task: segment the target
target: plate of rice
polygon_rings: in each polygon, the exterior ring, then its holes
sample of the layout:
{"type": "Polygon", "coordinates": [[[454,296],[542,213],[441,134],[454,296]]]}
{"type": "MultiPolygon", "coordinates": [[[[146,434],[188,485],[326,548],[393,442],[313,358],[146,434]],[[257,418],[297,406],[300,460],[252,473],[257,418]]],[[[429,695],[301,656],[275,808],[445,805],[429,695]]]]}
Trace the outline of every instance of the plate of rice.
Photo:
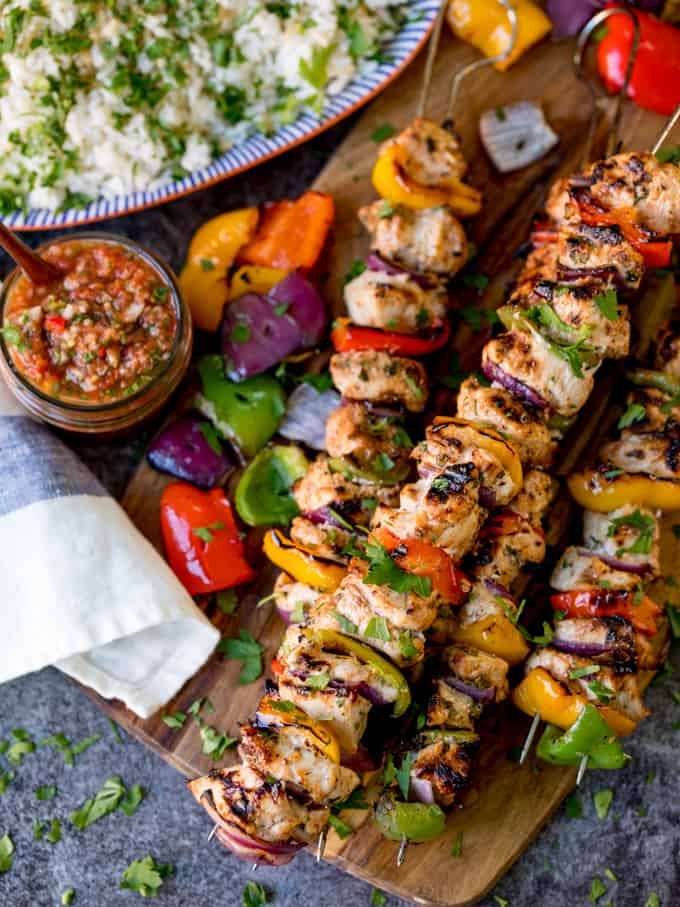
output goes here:
{"type": "Polygon", "coordinates": [[[247,0],[4,0],[0,5],[0,220],[15,229],[44,229],[89,223],[160,204],[250,168],[318,134],[372,98],[406,66],[427,38],[439,5],[438,0],[292,0],[272,3],[247,0]]]}

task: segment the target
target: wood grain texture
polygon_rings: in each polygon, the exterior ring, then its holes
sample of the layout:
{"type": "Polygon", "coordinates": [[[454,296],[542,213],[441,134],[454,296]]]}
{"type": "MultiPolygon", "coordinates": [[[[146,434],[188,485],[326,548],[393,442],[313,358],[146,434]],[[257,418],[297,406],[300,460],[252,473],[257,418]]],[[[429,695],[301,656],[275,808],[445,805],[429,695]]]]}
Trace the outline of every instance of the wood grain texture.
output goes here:
{"type": "MultiPolygon", "coordinates": [[[[496,308],[518,264],[513,254],[528,234],[529,222],[543,200],[547,186],[558,175],[575,169],[580,161],[589,113],[588,93],[571,73],[571,44],[543,44],[506,74],[483,70],[464,86],[455,118],[471,168],[471,182],[483,190],[486,202],[472,229],[480,253],[475,269],[493,277],[483,299],[463,291],[459,303],[496,308]],[[503,178],[494,172],[479,145],[476,123],[483,110],[519,99],[538,99],[562,141],[551,154],[531,167],[503,178]]],[[[574,784],[574,772],[545,765],[535,766],[530,758],[523,768],[507,759],[507,750],[522,741],[529,722],[508,706],[486,722],[476,782],[465,807],[451,815],[446,835],[431,844],[411,848],[403,868],[396,870],[396,847],[368,825],[342,843],[332,832],[325,857],[380,888],[421,904],[459,906],[475,902],[499,879],[550,817],[574,784]],[[460,831],[465,832],[462,857],[452,858],[451,845],[460,831]]],[[[370,137],[377,126],[388,123],[400,129],[414,116],[424,55],[370,107],[319,177],[314,188],[332,193],[338,209],[327,294],[338,312],[342,279],[353,259],[364,256],[368,245],[355,216],[357,207],[374,199],[369,177],[377,147],[370,137]]],[[[208,695],[216,711],[205,720],[234,735],[261,697],[261,683],[238,686],[239,665],[214,656],[166,709],[185,711],[194,700],[208,695]]],[[[214,764],[202,754],[197,727],[189,720],[181,730],[168,729],[158,715],[144,722],[114,702],[106,702],[92,694],[108,714],[188,777],[206,771],[214,764]]],[[[258,609],[255,602],[270,590],[274,572],[262,559],[256,533],[247,543],[260,571],[256,586],[243,599],[238,618],[208,611],[223,635],[235,635],[240,622],[265,646],[267,666],[278,645],[284,627],[268,607],[258,609]]],[[[123,505],[142,532],[160,548],[158,501],[167,479],[142,463],[124,495],[123,505]]],[[[566,471],[583,454],[593,450],[607,411],[617,371],[605,369],[592,399],[564,447],[560,472],[566,471]]],[[[475,56],[475,52],[446,36],[437,62],[428,115],[437,119],[443,112],[452,74],[475,56]]],[[[621,134],[624,148],[648,148],[659,130],[662,119],[627,104],[621,134]]],[[[478,369],[480,350],[487,337],[463,325],[455,330],[453,349],[459,353],[463,370],[478,369]]],[[[549,540],[557,544],[568,521],[569,504],[564,497],[559,500],[548,525],[549,540]]],[[[664,538],[665,557],[678,557],[678,544],[669,531],[664,538]]]]}

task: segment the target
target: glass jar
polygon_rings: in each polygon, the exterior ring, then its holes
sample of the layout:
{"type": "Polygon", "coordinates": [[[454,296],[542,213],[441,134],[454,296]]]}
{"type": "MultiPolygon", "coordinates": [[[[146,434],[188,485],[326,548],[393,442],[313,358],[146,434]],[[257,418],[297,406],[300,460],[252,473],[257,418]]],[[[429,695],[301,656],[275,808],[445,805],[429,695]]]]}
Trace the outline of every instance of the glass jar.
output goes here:
{"type": "MultiPolygon", "coordinates": [[[[0,374],[21,405],[31,414],[59,428],[80,433],[114,433],[127,429],[152,415],[167,401],[187,372],[191,357],[193,334],[191,314],[181,295],[176,278],[171,269],[155,255],[127,238],[100,232],[90,232],[82,234],[69,235],[52,240],[39,248],[40,253],[58,244],[95,242],[126,248],[154,270],[168,290],[174,306],[176,325],[173,345],[169,358],[140,390],[130,395],[104,402],[82,403],[51,396],[36,386],[23,374],[13,359],[4,336],[0,333],[0,374]]],[[[0,291],[0,325],[5,325],[5,311],[13,289],[22,272],[16,267],[5,280],[0,291]]]]}

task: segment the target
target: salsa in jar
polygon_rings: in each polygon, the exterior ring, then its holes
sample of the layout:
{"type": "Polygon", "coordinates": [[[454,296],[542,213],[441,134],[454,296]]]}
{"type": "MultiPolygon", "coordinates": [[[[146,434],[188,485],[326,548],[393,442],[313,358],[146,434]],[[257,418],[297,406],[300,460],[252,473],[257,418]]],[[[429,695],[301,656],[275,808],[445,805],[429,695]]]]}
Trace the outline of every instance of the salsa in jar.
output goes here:
{"type": "Polygon", "coordinates": [[[165,368],[173,354],[178,328],[178,319],[173,293],[160,272],[130,248],[118,243],[93,239],[74,240],[48,246],[41,254],[62,273],[60,279],[46,286],[35,285],[22,274],[15,281],[4,307],[2,335],[15,367],[32,385],[56,400],[97,405],[129,397],[140,391],[165,368]]]}

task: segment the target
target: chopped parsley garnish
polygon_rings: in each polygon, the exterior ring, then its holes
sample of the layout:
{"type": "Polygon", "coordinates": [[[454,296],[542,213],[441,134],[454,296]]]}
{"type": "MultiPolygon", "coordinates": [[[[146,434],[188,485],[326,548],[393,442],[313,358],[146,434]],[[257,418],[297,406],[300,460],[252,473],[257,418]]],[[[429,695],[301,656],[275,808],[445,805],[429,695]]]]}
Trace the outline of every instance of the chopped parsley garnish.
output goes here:
{"type": "Polygon", "coordinates": [[[469,274],[464,274],[461,279],[464,287],[477,290],[478,291],[483,291],[488,287],[489,279],[486,275],[479,273],[471,273],[469,274]]]}
{"type": "Polygon", "coordinates": [[[618,300],[616,291],[612,289],[608,289],[605,293],[594,297],[594,302],[602,315],[607,319],[613,321],[618,320],[618,300]]]}
{"type": "Polygon", "coordinates": [[[620,429],[627,428],[636,422],[643,421],[647,415],[645,409],[642,405],[635,403],[631,403],[618,421],[617,426],[620,429]]]}
{"type": "Polygon", "coordinates": [[[593,794],[593,800],[597,816],[602,822],[607,816],[613,800],[614,792],[610,789],[604,789],[598,791],[593,794]]]}
{"type": "Polygon", "coordinates": [[[200,266],[202,271],[207,272],[214,270],[216,266],[214,262],[210,259],[202,258],[200,261],[200,266]]]}
{"type": "Polygon", "coordinates": [[[623,553],[636,554],[649,554],[651,550],[656,522],[653,518],[642,513],[637,509],[632,513],[609,521],[608,536],[613,537],[621,527],[628,527],[638,531],[638,536],[629,548],[618,548],[616,553],[619,558],[623,553]]]}
{"type": "Polygon", "coordinates": [[[352,635],[358,633],[358,628],[356,624],[351,621],[338,611],[334,610],[332,613],[336,620],[342,632],[352,635]]]}
{"type": "Polygon", "coordinates": [[[389,641],[391,637],[386,620],[384,617],[373,616],[370,620],[363,633],[363,636],[368,639],[373,638],[383,641],[389,641]]]}
{"type": "Polygon", "coordinates": [[[376,143],[380,143],[394,135],[396,131],[394,127],[388,122],[377,127],[376,128],[371,135],[371,140],[376,143]]]}
{"type": "Polygon", "coordinates": [[[0,838],[0,873],[5,873],[11,870],[13,862],[14,845],[8,833],[0,838]]]}
{"type": "Polygon", "coordinates": [[[588,683],[587,686],[590,691],[594,694],[600,703],[605,704],[609,703],[614,696],[614,691],[600,682],[596,680],[588,683]]]}
{"type": "Polygon", "coordinates": [[[345,285],[366,271],[367,266],[364,260],[360,259],[355,259],[350,266],[343,280],[343,285],[345,285]]]}
{"type": "Polygon", "coordinates": [[[462,855],[463,833],[461,830],[457,834],[451,849],[451,856],[457,858],[462,855]]]}
{"type": "Polygon", "coordinates": [[[175,872],[173,864],[157,864],[154,858],[150,855],[142,859],[133,861],[124,872],[119,888],[136,891],[144,897],[156,897],[166,877],[175,872]]]}
{"type": "Polygon", "coordinates": [[[75,896],[75,889],[69,888],[62,893],[61,897],[60,902],[63,907],[69,907],[72,903],[75,896]]]}
{"type": "Polygon", "coordinates": [[[123,740],[118,725],[111,719],[107,717],[107,722],[111,730],[114,740],[118,744],[122,744],[123,740]]]}
{"type": "Polygon", "coordinates": [[[110,777],[92,799],[86,800],[79,810],[72,813],[70,817],[72,822],[78,830],[83,830],[110,813],[117,809],[127,792],[125,786],[118,775],[110,777]]]}
{"type": "Polygon", "coordinates": [[[161,720],[169,727],[173,729],[178,729],[183,727],[185,722],[186,722],[187,716],[184,712],[176,711],[175,713],[162,715],[161,720]]]}
{"type": "Polygon", "coordinates": [[[236,612],[239,606],[238,598],[236,592],[233,588],[218,591],[215,598],[218,609],[224,614],[228,616],[233,616],[236,612]]]}
{"type": "Polygon", "coordinates": [[[243,628],[239,632],[239,638],[225,638],[218,645],[217,649],[229,659],[240,661],[243,665],[239,677],[239,684],[243,685],[252,683],[262,675],[262,654],[264,649],[252,636],[248,631],[243,628]]]}
{"type": "Polygon", "coordinates": [[[248,881],[245,886],[242,897],[242,901],[245,907],[262,907],[272,899],[272,895],[260,884],[252,881],[248,881]]]}
{"type": "Polygon", "coordinates": [[[596,674],[600,672],[600,666],[596,665],[590,665],[574,669],[569,672],[569,679],[578,679],[596,674]]]}
{"type": "Polygon", "coordinates": [[[37,800],[41,801],[52,800],[57,796],[57,787],[53,785],[38,786],[35,792],[37,800]]]}
{"type": "Polygon", "coordinates": [[[395,208],[388,199],[384,199],[379,206],[376,213],[378,218],[382,219],[390,217],[395,213],[395,208]]]}
{"type": "Polygon", "coordinates": [[[325,690],[330,682],[330,676],[327,671],[323,671],[316,674],[309,675],[305,681],[305,686],[312,689],[325,690]]]}
{"type": "Polygon", "coordinates": [[[368,561],[369,569],[362,582],[367,584],[384,585],[399,593],[413,593],[422,597],[428,597],[431,592],[431,581],[429,577],[411,574],[397,565],[386,548],[371,539],[365,546],[364,559],[368,561]]]}
{"type": "Polygon", "coordinates": [[[231,341],[238,344],[242,344],[247,343],[251,335],[251,331],[249,325],[241,321],[237,321],[233,326],[230,337],[231,341]]]}
{"type": "Polygon", "coordinates": [[[223,733],[212,726],[206,724],[201,727],[200,732],[202,743],[202,753],[207,756],[211,756],[214,761],[220,760],[227,749],[237,742],[237,738],[228,735],[223,733]]]}
{"type": "Polygon", "coordinates": [[[588,899],[594,904],[605,894],[607,890],[603,882],[599,877],[595,877],[592,881],[588,899]]]}
{"type": "Polygon", "coordinates": [[[400,633],[398,641],[400,652],[406,658],[411,658],[416,657],[419,653],[419,649],[414,645],[411,631],[405,630],[400,633]]]}
{"type": "Polygon", "coordinates": [[[578,819],[583,817],[583,808],[582,803],[578,796],[572,793],[565,799],[565,808],[567,816],[571,819],[578,819]]]}

